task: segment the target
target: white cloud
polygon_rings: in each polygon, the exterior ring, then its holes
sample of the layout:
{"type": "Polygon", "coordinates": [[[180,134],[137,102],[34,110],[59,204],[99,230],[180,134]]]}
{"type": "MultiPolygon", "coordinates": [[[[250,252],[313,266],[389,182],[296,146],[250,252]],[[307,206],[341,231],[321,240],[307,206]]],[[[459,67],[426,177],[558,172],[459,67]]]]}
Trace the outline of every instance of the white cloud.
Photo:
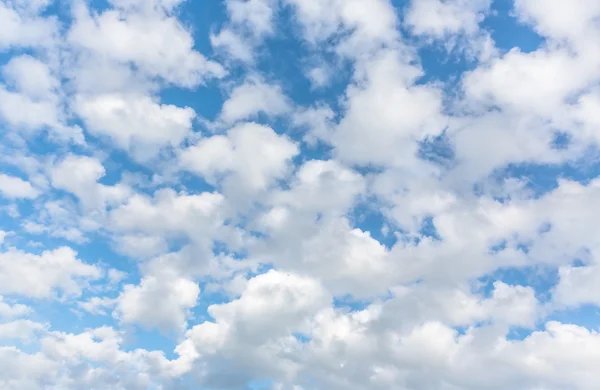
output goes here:
{"type": "Polygon", "coordinates": [[[276,15],[278,4],[278,0],[227,0],[225,3],[229,18],[229,23],[218,32],[210,36],[211,45],[218,50],[223,50],[230,56],[247,64],[253,64],[256,56],[256,50],[266,36],[272,35],[275,29],[274,24],[274,16],[276,15]]]}
{"type": "Polygon", "coordinates": [[[321,88],[326,86],[330,83],[333,76],[333,72],[331,68],[326,64],[322,64],[319,66],[313,67],[307,72],[307,76],[311,82],[313,88],[321,88]]]}
{"type": "Polygon", "coordinates": [[[161,274],[144,276],[138,286],[126,285],[117,300],[115,313],[123,324],[136,324],[149,329],[156,328],[163,332],[181,332],[186,329],[187,319],[190,315],[189,310],[196,305],[200,290],[197,284],[190,280],[169,274],[169,270],[164,270],[161,274]]]}
{"type": "Polygon", "coordinates": [[[496,284],[491,297],[486,299],[473,293],[463,286],[438,286],[427,283],[423,283],[412,286],[398,286],[391,289],[392,298],[384,302],[378,310],[378,322],[383,325],[400,333],[410,332],[421,325],[430,322],[437,322],[445,324],[451,327],[468,326],[480,322],[497,321],[502,325],[524,324],[531,327],[537,303],[534,297],[530,299],[529,293],[534,293],[520,286],[515,287],[500,283],[496,284]],[[522,309],[510,313],[511,304],[522,309]]]}
{"type": "Polygon", "coordinates": [[[93,297],[85,301],[78,302],[78,307],[90,314],[95,315],[108,315],[107,310],[113,308],[116,303],[116,299],[112,299],[107,297],[93,297]]]}
{"type": "Polygon", "coordinates": [[[64,158],[56,163],[50,170],[50,177],[53,187],[73,193],[81,202],[86,209],[93,209],[103,211],[106,207],[119,205],[125,201],[129,196],[131,191],[129,187],[121,184],[117,184],[113,186],[104,185],[98,182],[101,178],[105,176],[106,172],[100,161],[92,157],[69,154],[64,158]]]}
{"type": "Polygon", "coordinates": [[[255,227],[266,235],[265,240],[256,242],[251,248],[250,255],[272,264],[278,269],[306,274],[322,281],[332,294],[341,296],[348,294],[363,298],[385,292],[395,273],[390,268],[387,250],[367,232],[352,228],[350,223],[344,216],[366,190],[366,181],[362,176],[334,161],[325,161],[313,160],[303,164],[290,182],[290,190],[273,192],[269,202],[271,207],[256,219],[255,227]]]}
{"type": "Polygon", "coordinates": [[[23,4],[11,2],[0,2],[0,47],[4,49],[18,47],[35,47],[51,45],[54,41],[58,34],[58,26],[57,21],[53,18],[46,18],[36,15],[45,7],[43,2],[35,1],[23,6],[23,4]]]}
{"type": "Polygon", "coordinates": [[[502,282],[495,282],[492,296],[489,302],[490,314],[496,322],[519,326],[526,328],[534,328],[539,314],[538,303],[536,298],[534,289],[530,287],[518,286],[510,286],[502,282]]]}
{"type": "Polygon", "coordinates": [[[138,195],[131,196],[127,203],[111,211],[106,225],[116,238],[117,244],[123,244],[123,237],[134,237],[134,242],[140,242],[142,246],[132,249],[127,253],[136,259],[147,260],[150,255],[159,255],[143,265],[144,272],[154,275],[161,274],[163,269],[173,270],[179,277],[196,278],[210,275],[218,279],[230,276],[234,270],[247,268],[245,262],[231,259],[227,256],[220,258],[213,253],[214,243],[218,241],[232,248],[241,248],[246,238],[243,231],[225,222],[232,214],[224,196],[217,193],[204,193],[193,195],[183,193],[179,194],[170,189],[165,189],[156,192],[153,197],[138,195]],[[161,251],[166,248],[175,251],[166,253],[151,253],[155,251],[161,251]]]}
{"type": "Polygon", "coordinates": [[[59,82],[56,76],[47,64],[29,55],[14,56],[2,69],[6,85],[0,85],[0,118],[9,125],[9,129],[36,135],[45,130],[51,129],[50,138],[80,144],[85,143],[82,131],[78,126],[67,124],[67,115],[64,110],[58,90],[59,82]]]}
{"type": "Polygon", "coordinates": [[[31,128],[38,128],[44,126],[52,126],[57,122],[58,113],[54,102],[50,101],[34,101],[23,95],[9,91],[0,86],[0,113],[5,121],[15,126],[23,126],[31,128]]]}
{"type": "Polygon", "coordinates": [[[254,54],[250,45],[242,39],[240,35],[229,29],[223,29],[216,34],[211,35],[210,40],[213,47],[219,50],[223,50],[230,55],[235,58],[247,63],[253,62],[254,58],[254,54]]]}
{"type": "Polygon", "coordinates": [[[8,91],[2,86],[0,86],[0,118],[4,120],[8,125],[16,130],[22,130],[29,134],[31,133],[36,134],[47,128],[52,128],[51,137],[60,141],[81,144],[85,143],[82,131],[79,127],[64,125],[62,115],[58,107],[55,96],[49,96],[47,100],[35,100],[21,93],[8,91]]]}
{"type": "Polygon", "coordinates": [[[53,379],[56,374],[52,374],[61,367],[59,363],[48,358],[41,354],[37,353],[31,355],[21,351],[13,346],[4,346],[0,348],[0,360],[1,364],[0,373],[0,384],[8,390],[28,389],[34,389],[39,388],[49,381],[53,379]]]}
{"type": "Polygon", "coordinates": [[[6,323],[0,323],[0,340],[17,340],[26,343],[33,341],[37,337],[36,334],[43,333],[47,330],[47,325],[25,319],[21,319],[6,323]]]}
{"type": "Polygon", "coordinates": [[[339,159],[355,164],[396,165],[413,164],[417,146],[416,141],[427,135],[439,134],[445,125],[441,112],[441,92],[433,87],[425,85],[413,85],[422,72],[420,69],[405,62],[400,53],[394,50],[383,50],[365,62],[358,68],[355,76],[356,84],[349,85],[346,92],[345,112],[339,124],[329,140],[332,144],[339,159]]]}
{"type": "Polygon", "coordinates": [[[389,2],[385,0],[377,0],[366,3],[361,0],[329,0],[325,1],[315,0],[286,0],[286,3],[292,5],[296,11],[296,15],[303,28],[304,38],[312,43],[323,43],[333,37],[343,37],[338,48],[339,52],[352,58],[358,58],[365,52],[384,44],[392,42],[398,37],[397,26],[397,19],[394,10],[389,2]]]}
{"type": "Polygon", "coordinates": [[[58,87],[59,83],[52,73],[48,65],[33,57],[28,55],[13,57],[2,69],[4,77],[14,87],[28,96],[34,98],[42,98],[51,94],[58,87]]]}
{"type": "Polygon", "coordinates": [[[37,222],[30,220],[24,221],[20,224],[24,232],[35,235],[47,234],[52,237],[62,238],[78,244],[88,243],[88,239],[85,235],[85,231],[91,231],[99,229],[97,225],[84,217],[80,219],[74,206],[69,202],[53,201],[49,201],[40,206],[40,214],[37,219],[37,222]]]}
{"type": "Polygon", "coordinates": [[[592,81],[600,76],[597,69],[598,61],[591,61],[587,58],[575,55],[566,50],[547,50],[543,49],[530,53],[523,53],[517,49],[513,49],[503,57],[496,59],[466,75],[464,81],[465,89],[469,97],[490,104],[495,104],[507,109],[524,113],[548,116],[557,110],[566,100],[587,86],[592,81]]]}
{"type": "Polygon", "coordinates": [[[117,232],[126,232],[146,234],[153,236],[167,235],[176,236],[189,234],[194,239],[202,240],[204,236],[211,237],[223,222],[224,217],[221,207],[224,201],[224,197],[216,193],[203,193],[198,195],[178,194],[169,189],[157,191],[153,198],[140,195],[135,195],[129,198],[127,203],[113,210],[110,215],[111,229],[117,232]]]}
{"type": "Polygon", "coordinates": [[[600,273],[596,264],[593,265],[580,267],[573,267],[569,266],[560,268],[559,273],[559,282],[554,291],[553,296],[554,302],[560,307],[564,306],[571,307],[577,307],[590,304],[596,306],[600,305],[600,300],[598,296],[597,286],[600,279],[600,273]]]}
{"type": "MultiPolygon", "coordinates": [[[[0,46],[7,53],[0,90],[0,118],[6,130],[2,162],[23,172],[22,178],[0,173],[0,189],[17,221],[2,221],[9,234],[0,262],[0,389],[59,389],[245,388],[254,383],[269,383],[274,390],[331,389],[541,390],[597,390],[600,335],[579,325],[546,321],[555,310],[600,304],[596,292],[600,240],[597,234],[600,180],[572,181],[545,177],[538,194],[536,175],[559,169],[561,163],[585,159],[598,141],[600,60],[597,4],[582,0],[571,2],[516,0],[515,16],[547,39],[536,50],[499,52],[481,19],[490,12],[489,0],[412,0],[403,11],[390,0],[226,0],[226,20],[202,28],[179,21],[195,13],[180,0],[108,0],[105,8],[93,10],[77,0],[71,7],[73,20],[53,18],[49,0],[6,0],[0,3],[0,46]],[[57,238],[84,244],[79,252],[123,270],[131,259],[132,272],[83,262],[69,247],[31,254],[14,245],[53,247],[57,238]],[[170,361],[163,351],[149,351],[146,338],[135,338],[138,329],[159,330],[180,343],[170,361]],[[293,59],[315,88],[291,72],[271,48],[281,44],[299,57],[293,59]],[[58,320],[62,333],[43,324],[59,310],[71,310],[83,319],[78,325],[58,320]],[[561,278],[544,304],[536,299],[550,284],[541,273],[557,271],[561,278]],[[448,156],[435,161],[421,159],[423,150],[439,141],[448,156]],[[230,73],[198,51],[209,44],[224,57],[230,73]],[[498,269],[519,272],[520,286],[495,280],[498,269]],[[128,333],[107,327],[74,331],[81,323],[115,322],[128,333]],[[81,145],[54,144],[38,137],[47,131],[51,141],[72,137],[81,145]],[[35,314],[28,300],[57,298],[49,309],[38,301],[35,314]],[[562,149],[553,144],[558,130],[570,140],[562,149]],[[226,90],[222,111],[213,95],[226,90]],[[524,338],[515,337],[515,328],[534,332],[524,338]],[[119,150],[101,150],[106,138],[119,150]],[[31,342],[23,351],[8,345],[31,342]],[[518,177],[503,177],[506,166],[518,177]]],[[[596,174],[574,167],[578,177],[596,174]]]]}
{"type": "Polygon", "coordinates": [[[2,376],[9,379],[14,378],[12,383],[22,384],[35,383],[39,389],[49,382],[66,389],[75,389],[81,386],[92,389],[102,389],[111,386],[118,389],[130,388],[135,389],[150,388],[159,384],[158,378],[168,379],[171,373],[181,370],[180,366],[186,362],[168,361],[162,352],[139,349],[128,351],[121,349],[124,339],[121,333],[109,327],[101,327],[87,330],[78,334],[58,332],[51,332],[41,340],[42,352],[34,355],[12,353],[7,355],[19,358],[19,362],[28,369],[15,371],[2,376]],[[37,367],[33,371],[30,366],[37,367]],[[29,377],[23,373],[30,373],[29,377]]]}
{"type": "Polygon", "coordinates": [[[33,199],[40,195],[40,192],[32,186],[29,182],[17,177],[4,174],[0,174],[0,193],[5,197],[11,199],[33,199]]]}
{"type": "Polygon", "coordinates": [[[76,99],[75,108],[78,114],[85,122],[90,133],[101,137],[104,136],[110,138],[117,146],[130,152],[141,160],[145,160],[155,156],[162,147],[179,145],[191,130],[192,122],[196,115],[193,109],[188,107],[182,108],[173,105],[161,104],[149,96],[139,95],[104,94],[96,96],[80,96],[76,99]]]}
{"type": "Polygon", "coordinates": [[[271,0],[250,0],[246,1],[234,0],[227,0],[226,5],[231,21],[235,23],[244,25],[255,34],[262,35],[270,33],[273,29],[272,25],[275,5],[276,2],[271,0]]]}
{"type": "Polygon", "coordinates": [[[116,7],[128,10],[144,9],[144,7],[148,7],[151,10],[159,11],[168,12],[172,11],[181,4],[185,0],[153,0],[149,1],[143,0],[110,0],[110,3],[116,7]],[[155,8],[160,8],[158,10],[155,8]]]}
{"type": "Polygon", "coordinates": [[[341,215],[352,206],[359,195],[365,191],[367,185],[363,176],[333,160],[310,160],[300,166],[293,180],[289,191],[282,191],[274,194],[274,200],[276,204],[289,206],[293,208],[314,213],[325,213],[333,215],[341,215]]]}
{"type": "Polygon", "coordinates": [[[127,277],[127,273],[116,269],[110,269],[107,274],[107,278],[109,282],[109,286],[111,285],[115,285],[119,283],[127,277]]]}
{"type": "Polygon", "coordinates": [[[12,248],[0,254],[0,294],[12,294],[35,298],[49,298],[58,293],[63,296],[78,296],[86,285],[87,281],[101,278],[101,270],[95,266],[84,263],[76,257],[76,252],[66,246],[50,251],[46,251],[39,255],[24,252],[12,248]]]}
{"type": "Polygon", "coordinates": [[[358,298],[365,298],[386,293],[395,276],[394,266],[385,247],[376,240],[367,232],[357,229],[352,229],[345,219],[335,219],[301,231],[303,221],[299,221],[300,216],[292,214],[284,224],[279,224],[274,227],[272,235],[274,239],[264,253],[259,250],[257,254],[271,260],[279,269],[299,272],[310,275],[316,279],[321,280],[331,293],[340,297],[348,295],[358,298]]]}
{"type": "Polygon", "coordinates": [[[168,247],[167,243],[164,237],[157,235],[158,236],[134,234],[132,235],[120,235],[115,237],[118,250],[122,253],[135,258],[145,258],[154,256],[167,251],[168,247]]]}
{"type": "Polygon", "coordinates": [[[22,317],[32,313],[32,309],[28,306],[21,304],[16,303],[12,304],[6,301],[4,297],[0,296],[0,318],[7,319],[22,317]]]}
{"type": "Polygon", "coordinates": [[[420,35],[428,35],[438,38],[448,38],[449,35],[463,32],[467,34],[474,34],[479,28],[479,23],[483,20],[485,13],[489,8],[491,0],[451,0],[447,1],[439,0],[412,0],[405,19],[405,23],[410,27],[413,33],[420,35]]]}
{"type": "Polygon", "coordinates": [[[243,84],[234,88],[228,99],[224,102],[220,116],[220,119],[227,124],[231,124],[242,120],[255,118],[259,114],[265,114],[271,116],[276,116],[284,114],[291,110],[290,104],[287,97],[283,93],[280,87],[276,85],[271,85],[259,79],[249,78],[243,84]]]}
{"type": "Polygon", "coordinates": [[[75,22],[69,30],[68,39],[74,46],[91,52],[97,56],[108,58],[117,62],[133,65],[150,77],[160,77],[168,82],[187,87],[197,86],[207,78],[224,76],[225,72],[219,64],[208,60],[193,48],[194,42],[192,36],[179,22],[176,18],[160,12],[120,12],[113,10],[108,10],[96,15],[80,5],[75,9],[75,22]]]}
{"type": "Polygon", "coordinates": [[[300,276],[271,270],[248,281],[240,299],[220,305],[213,305],[207,310],[216,322],[206,322],[195,326],[187,332],[187,339],[175,349],[179,354],[199,360],[199,367],[208,365],[212,368],[205,374],[209,380],[221,380],[225,379],[218,373],[220,358],[213,360],[212,356],[222,356],[227,367],[221,368],[235,371],[243,382],[262,371],[276,373],[281,369],[285,370],[286,362],[269,367],[273,362],[269,353],[279,353],[277,345],[284,346],[289,343],[288,336],[291,332],[300,331],[307,326],[309,318],[320,309],[329,305],[330,298],[325,290],[315,280],[300,276]]]}
{"type": "Polygon", "coordinates": [[[210,183],[216,183],[221,177],[225,177],[224,188],[235,191],[240,190],[244,193],[266,190],[275,180],[283,178],[289,169],[290,160],[299,153],[297,145],[284,135],[279,135],[269,127],[253,123],[244,123],[236,126],[228,131],[227,135],[218,135],[202,139],[197,144],[182,151],[179,158],[180,164],[183,169],[203,175],[210,183]]]}
{"type": "Polygon", "coordinates": [[[515,0],[515,6],[516,14],[522,20],[533,24],[537,31],[543,35],[558,39],[564,38],[575,39],[585,38],[584,35],[594,31],[598,33],[596,19],[600,14],[600,6],[595,0],[577,0],[567,3],[557,0],[534,1],[532,0],[515,0]]]}

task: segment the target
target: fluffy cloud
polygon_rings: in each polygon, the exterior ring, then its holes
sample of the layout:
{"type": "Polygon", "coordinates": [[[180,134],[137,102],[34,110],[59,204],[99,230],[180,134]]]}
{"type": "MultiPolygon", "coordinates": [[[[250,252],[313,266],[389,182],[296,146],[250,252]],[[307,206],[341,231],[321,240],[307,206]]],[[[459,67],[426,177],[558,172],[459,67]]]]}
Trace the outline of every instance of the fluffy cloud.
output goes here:
{"type": "Polygon", "coordinates": [[[131,151],[133,155],[142,160],[149,159],[158,153],[161,147],[170,146],[178,146],[189,133],[195,116],[194,110],[188,107],[180,108],[172,105],[160,104],[147,96],[106,94],[97,96],[78,96],[75,106],[78,113],[87,125],[88,131],[94,135],[107,137],[119,147],[131,151]]]}
{"type": "Polygon", "coordinates": [[[336,0],[319,1],[315,0],[304,1],[296,0],[286,0],[285,2],[293,6],[296,12],[296,16],[303,29],[303,36],[309,43],[326,43],[329,39],[341,37],[341,42],[337,48],[340,54],[353,58],[360,57],[363,51],[367,51],[377,47],[382,44],[389,43],[397,38],[397,20],[396,15],[390,3],[385,0],[377,0],[367,4],[359,0],[344,1],[336,0]]]}
{"type": "Polygon", "coordinates": [[[3,71],[4,78],[14,87],[28,96],[33,98],[42,97],[49,94],[58,87],[59,83],[50,70],[48,65],[33,57],[28,55],[14,57],[4,66],[3,71]]]}
{"type": "Polygon", "coordinates": [[[36,134],[47,128],[52,129],[51,137],[61,141],[70,141],[80,144],[84,143],[82,131],[78,126],[67,124],[67,116],[61,101],[61,97],[57,89],[59,82],[49,65],[29,55],[20,55],[13,58],[1,69],[5,84],[0,84],[0,116],[7,125],[19,131],[36,134]]]}
{"type": "Polygon", "coordinates": [[[228,100],[224,102],[220,118],[226,123],[233,123],[241,120],[254,118],[260,113],[274,116],[283,114],[288,112],[291,108],[287,100],[280,87],[275,85],[270,85],[261,80],[249,79],[241,85],[236,87],[232,92],[228,100]]]}
{"type": "Polygon", "coordinates": [[[189,310],[195,306],[200,292],[198,285],[191,280],[172,276],[165,273],[157,276],[150,275],[143,278],[138,286],[129,285],[125,286],[122,293],[117,300],[116,313],[121,322],[127,324],[137,324],[146,328],[156,328],[164,332],[186,330],[186,320],[189,315],[189,310]]]}
{"type": "Polygon", "coordinates": [[[235,373],[236,378],[228,386],[235,386],[260,377],[264,372],[279,375],[293,368],[293,364],[283,361],[279,364],[273,365],[272,356],[285,356],[285,351],[280,350],[281,346],[294,346],[288,334],[294,331],[301,331],[309,317],[329,303],[330,298],[325,290],[313,279],[272,270],[249,280],[240,298],[227,304],[209,306],[208,312],[216,322],[206,322],[195,326],[187,333],[185,341],[175,349],[181,356],[193,359],[199,367],[208,365],[212,368],[207,372],[199,372],[200,380],[206,383],[221,386],[227,382],[226,373],[235,373]]]}
{"type": "Polygon", "coordinates": [[[222,224],[224,218],[221,207],[224,200],[222,195],[215,193],[204,193],[196,195],[178,194],[171,190],[166,189],[156,192],[153,198],[137,194],[129,198],[128,202],[113,210],[110,214],[112,229],[118,232],[128,232],[155,235],[187,235],[202,241],[202,235],[212,232],[222,224]]]}
{"type": "Polygon", "coordinates": [[[117,205],[127,199],[130,192],[129,187],[122,185],[109,186],[97,183],[106,173],[104,168],[98,159],[86,156],[68,155],[62,160],[56,163],[50,170],[50,177],[52,184],[55,188],[61,189],[69,192],[75,195],[82,203],[85,208],[104,210],[108,206],[113,205],[117,205]]]}
{"type": "Polygon", "coordinates": [[[59,292],[64,296],[75,296],[81,294],[82,289],[86,286],[87,281],[100,278],[102,274],[98,267],[84,263],[76,257],[76,252],[66,246],[52,251],[46,251],[39,255],[28,253],[14,249],[10,249],[0,254],[0,275],[1,285],[0,290],[2,294],[12,294],[36,298],[49,298],[59,292]]]}
{"type": "Polygon", "coordinates": [[[465,78],[465,89],[472,98],[484,101],[489,104],[494,104],[513,110],[517,110],[533,114],[548,116],[571,96],[599,76],[595,66],[596,62],[584,61],[565,50],[541,50],[531,53],[523,53],[518,50],[513,50],[500,59],[494,61],[486,67],[480,67],[465,78]]]}
{"type": "Polygon", "coordinates": [[[229,24],[216,34],[211,34],[210,38],[212,46],[219,50],[223,50],[233,58],[246,63],[253,63],[255,59],[254,52],[266,36],[272,35],[275,29],[273,24],[277,9],[277,0],[251,0],[247,1],[231,0],[227,0],[225,3],[229,18],[229,24]]]}
{"type": "Polygon", "coordinates": [[[432,0],[413,0],[408,11],[405,22],[410,26],[413,32],[421,35],[429,35],[439,38],[446,37],[451,34],[455,34],[460,32],[473,33],[479,30],[479,23],[483,20],[484,12],[490,7],[490,0],[454,0],[450,1],[432,0]]]}
{"type": "Polygon", "coordinates": [[[600,13],[600,7],[596,2],[588,0],[578,0],[571,3],[567,8],[565,4],[559,1],[553,0],[548,0],[544,2],[538,2],[530,0],[515,0],[515,7],[517,14],[521,19],[534,25],[537,31],[543,35],[558,39],[564,38],[575,39],[585,38],[581,35],[592,32],[598,32],[597,25],[594,20],[600,13]]]}
{"type": "Polygon", "coordinates": [[[42,17],[38,15],[48,4],[48,2],[34,1],[29,4],[23,4],[23,2],[8,1],[0,3],[0,25],[2,26],[0,32],[0,47],[4,48],[23,47],[33,47],[44,46],[52,44],[58,32],[58,27],[56,19],[42,17]]]}
{"type": "Polygon", "coordinates": [[[340,159],[353,163],[368,165],[411,164],[416,152],[416,141],[426,136],[440,133],[444,126],[444,121],[441,115],[441,97],[438,89],[424,85],[412,85],[421,74],[421,70],[405,62],[400,54],[394,50],[384,50],[364,63],[357,71],[356,84],[348,87],[346,93],[345,114],[331,138],[333,144],[340,159]],[[364,115],[365,111],[373,113],[373,117],[364,115]],[[369,128],[369,133],[365,132],[364,128],[369,128]]]}
{"type": "Polygon", "coordinates": [[[276,133],[269,127],[253,123],[245,123],[236,126],[228,131],[227,135],[219,135],[208,138],[202,139],[196,145],[182,151],[179,160],[183,169],[200,174],[212,183],[216,183],[220,178],[225,177],[224,187],[250,193],[267,189],[275,180],[283,178],[288,170],[290,160],[298,154],[298,146],[287,137],[276,133]]]}
{"type": "Polygon", "coordinates": [[[43,324],[24,319],[21,319],[6,323],[0,324],[0,339],[7,340],[17,340],[26,343],[36,339],[36,333],[45,332],[47,327],[43,324]]]}
{"type": "Polygon", "coordinates": [[[12,199],[19,198],[35,198],[39,195],[39,191],[32,186],[29,182],[22,179],[18,177],[11,176],[4,174],[0,174],[0,192],[4,197],[12,199]]]}
{"type": "Polygon", "coordinates": [[[502,5],[486,0],[412,0],[401,5],[391,0],[229,0],[215,4],[177,0],[109,0],[103,3],[73,1],[65,7],[48,0],[0,0],[0,48],[4,54],[0,77],[0,165],[0,389],[232,389],[267,387],[273,390],[345,389],[458,390],[591,390],[600,387],[595,372],[600,360],[595,318],[583,315],[598,306],[600,240],[597,236],[600,183],[598,173],[600,49],[599,9],[595,1],[519,0],[502,5]],[[528,33],[507,34],[515,22],[528,33]]]}
{"type": "Polygon", "coordinates": [[[114,61],[138,67],[143,72],[152,77],[158,77],[175,84],[190,87],[200,84],[206,77],[219,77],[224,75],[224,70],[220,65],[208,60],[200,53],[194,50],[192,35],[173,17],[160,12],[142,12],[136,7],[130,7],[135,3],[129,2],[121,5],[130,5],[120,10],[108,10],[97,15],[80,5],[75,10],[75,22],[69,32],[69,39],[74,45],[101,57],[107,57],[114,61]]]}
{"type": "Polygon", "coordinates": [[[21,317],[31,313],[32,309],[26,305],[20,304],[11,304],[4,299],[4,297],[0,297],[0,317],[3,318],[9,318],[7,319],[21,317]]]}

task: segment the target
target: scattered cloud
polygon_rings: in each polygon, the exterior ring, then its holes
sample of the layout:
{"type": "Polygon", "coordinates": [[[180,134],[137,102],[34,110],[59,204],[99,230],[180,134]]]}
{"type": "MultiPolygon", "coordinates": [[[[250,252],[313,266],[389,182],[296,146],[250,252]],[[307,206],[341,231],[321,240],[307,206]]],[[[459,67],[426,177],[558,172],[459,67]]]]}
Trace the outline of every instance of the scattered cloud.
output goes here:
{"type": "Polygon", "coordinates": [[[600,387],[596,372],[600,359],[598,323],[600,172],[598,168],[600,93],[600,2],[592,0],[517,0],[501,3],[485,0],[228,0],[219,3],[172,0],[112,0],[104,1],[0,0],[0,278],[0,389],[237,389],[263,387],[273,390],[349,389],[456,390],[594,390],[600,387]]]}

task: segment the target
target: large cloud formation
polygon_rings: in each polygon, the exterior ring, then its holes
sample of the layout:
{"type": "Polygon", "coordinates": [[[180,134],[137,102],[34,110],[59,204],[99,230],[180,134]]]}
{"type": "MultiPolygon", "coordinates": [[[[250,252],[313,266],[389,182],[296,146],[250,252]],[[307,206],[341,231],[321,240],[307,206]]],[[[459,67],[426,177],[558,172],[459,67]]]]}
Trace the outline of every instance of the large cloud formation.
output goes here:
{"type": "Polygon", "coordinates": [[[0,388],[8,390],[69,389],[460,390],[594,390],[600,388],[597,368],[600,363],[600,237],[600,152],[600,3],[596,0],[405,0],[226,0],[219,2],[172,0],[0,0],[0,388]]]}

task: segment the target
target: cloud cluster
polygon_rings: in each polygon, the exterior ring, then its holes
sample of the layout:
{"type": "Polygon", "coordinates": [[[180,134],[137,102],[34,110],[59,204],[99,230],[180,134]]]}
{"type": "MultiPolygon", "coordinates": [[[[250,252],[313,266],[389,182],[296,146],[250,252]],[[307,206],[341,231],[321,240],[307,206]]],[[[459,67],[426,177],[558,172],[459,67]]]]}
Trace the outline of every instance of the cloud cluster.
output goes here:
{"type": "Polygon", "coordinates": [[[597,318],[600,271],[598,142],[600,138],[600,3],[593,0],[514,0],[502,5],[486,0],[227,0],[218,4],[177,0],[113,0],[105,1],[0,0],[0,359],[0,389],[146,389],[385,390],[590,390],[599,388],[600,341],[597,318]],[[524,31],[516,41],[509,31],[524,31]]]}

